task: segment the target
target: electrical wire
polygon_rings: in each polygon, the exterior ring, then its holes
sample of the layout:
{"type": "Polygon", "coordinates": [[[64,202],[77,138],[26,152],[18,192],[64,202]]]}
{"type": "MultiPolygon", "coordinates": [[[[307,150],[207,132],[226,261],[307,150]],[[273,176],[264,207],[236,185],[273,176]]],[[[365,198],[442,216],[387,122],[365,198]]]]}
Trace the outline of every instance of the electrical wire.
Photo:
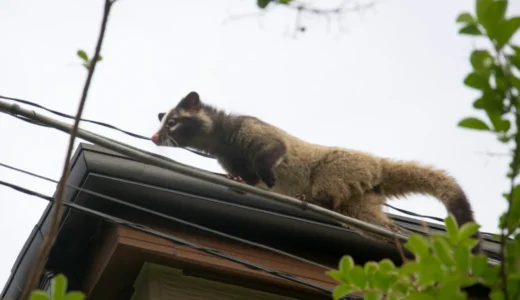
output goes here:
{"type": "MultiPolygon", "coordinates": [[[[75,119],[74,116],[50,109],[39,104],[26,100],[11,97],[1,96],[0,94],[0,98],[12,101],[21,103],[42,109],[49,112],[62,117],[71,119],[75,119]]],[[[90,123],[98,125],[116,130],[139,139],[150,140],[150,138],[124,130],[110,124],[102,122],[81,118],[80,119],[81,121],[90,123]]]]}
{"type": "Polygon", "coordinates": [[[444,219],[438,217],[423,215],[419,214],[409,211],[395,207],[389,204],[385,203],[385,206],[400,212],[406,214],[417,217],[426,218],[441,222],[444,224],[444,219]]]}
{"type": "MultiPolygon", "coordinates": [[[[164,239],[176,244],[186,246],[191,248],[208,254],[217,257],[240,264],[245,267],[272,275],[279,278],[294,282],[306,287],[315,289],[328,294],[332,294],[332,290],[309,282],[301,279],[294,275],[287,273],[276,271],[247,261],[231,255],[226,254],[214,249],[202,246],[150,228],[144,225],[139,224],[119,218],[91,209],[76,204],[69,201],[64,201],[63,205],[71,209],[85,213],[89,215],[94,216],[111,223],[129,228],[164,239]]],[[[33,191],[17,185],[0,180],[0,185],[4,185],[22,193],[40,198],[48,201],[54,203],[55,199],[52,197],[33,191]]]]}
{"type": "MultiPolygon", "coordinates": [[[[76,117],[74,116],[50,109],[36,103],[30,101],[17,98],[2,96],[0,94],[0,98],[28,105],[39,108],[59,116],[70,119],[75,120],[76,117]]],[[[122,129],[110,124],[98,121],[86,119],[84,118],[80,118],[81,121],[98,125],[115,130],[119,131],[135,138],[146,140],[151,140],[151,138],[146,137],[142,135],[136,134],[122,129]]],[[[193,149],[187,148],[183,148],[186,150],[196,154],[202,156],[209,158],[214,158],[214,157],[206,153],[193,149]]]]}
{"type": "MultiPolygon", "coordinates": [[[[331,268],[326,266],[301,257],[261,244],[247,240],[199,225],[168,215],[137,205],[129,203],[119,199],[73,185],[65,183],[66,186],[75,190],[79,191],[125,206],[133,208],[137,210],[149,213],[153,215],[192,227],[237,241],[253,246],[271,251],[300,261],[306,263],[319,267],[325,270],[330,270],[331,268]]],[[[18,168],[0,162],[0,166],[28,175],[44,180],[55,183],[59,183],[56,180],[18,168]]]]}
{"type": "MultiPolygon", "coordinates": [[[[46,107],[36,103],[30,101],[12,97],[0,96],[0,98],[12,101],[21,103],[42,109],[49,112],[62,117],[71,119],[75,119],[75,117],[46,107]]],[[[150,138],[124,130],[113,125],[103,122],[92,120],[82,118],[81,121],[87,122],[122,132],[123,133],[133,137],[145,140],[150,140],[150,138]]],[[[411,216],[429,219],[443,223],[444,223],[444,219],[438,217],[418,214],[410,211],[395,207],[385,202],[384,205],[390,208],[405,214],[411,216]]],[[[44,124],[39,123],[25,117],[16,115],[12,115],[22,120],[28,122],[32,124],[41,126],[46,127],[51,127],[44,124]]],[[[194,149],[184,148],[184,149],[201,156],[214,159],[214,157],[208,154],[194,149]]],[[[158,156],[154,153],[143,151],[150,155],[163,159],[168,159],[162,156],[158,156]]],[[[212,172],[213,174],[221,176],[226,176],[223,174],[212,172]]],[[[110,139],[105,137],[113,142],[118,143],[117,141],[110,139]]],[[[484,234],[492,235],[491,233],[481,232],[484,234]]],[[[133,148],[136,150],[142,151],[144,150],[133,148]]]]}

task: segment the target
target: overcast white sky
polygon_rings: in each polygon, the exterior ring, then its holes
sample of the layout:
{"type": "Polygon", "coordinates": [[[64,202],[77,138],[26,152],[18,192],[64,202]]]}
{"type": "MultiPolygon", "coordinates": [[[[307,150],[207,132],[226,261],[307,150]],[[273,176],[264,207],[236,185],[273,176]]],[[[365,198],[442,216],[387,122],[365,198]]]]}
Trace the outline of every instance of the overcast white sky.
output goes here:
{"type": "MultiPolygon", "coordinates": [[[[462,79],[471,70],[468,57],[473,46],[470,38],[457,35],[456,15],[464,10],[473,10],[474,0],[454,1],[383,0],[375,9],[363,15],[347,15],[348,31],[338,36],[334,20],[330,32],[324,19],[302,18],[310,30],[296,39],[290,37],[295,15],[293,11],[281,8],[274,10],[261,19],[249,18],[221,24],[230,15],[257,11],[254,0],[210,0],[168,1],[119,0],[113,8],[102,53],[104,60],[98,65],[83,117],[107,122],[134,132],[151,136],[158,126],[157,113],[168,109],[189,91],[197,90],[205,101],[230,111],[253,114],[308,141],[363,150],[382,156],[419,161],[445,169],[455,176],[466,191],[484,231],[496,231],[498,215],[506,208],[501,194],[507,189],[506,171],[508,158],[486,156],[485,152],[505,153],[506,149],[491,135],[456,128],[457,121],[469,115],[480,115],[470,106],[478,94],[462,85],[462,79]]],[[[75,52],[81,47],[92,55],[99,29],[104,0],[67,1],[63,0],[2,0],[0,4],[0,95],[23,98],[69,114],[75,114],[86,74],[75,52]]],[[[0,161],[57,179],[61,172],[69,136],[61,132],[31,125],[0,113],[0,161]]],[[[0,234],[2,238],[2,254],[0,258],[0,284],[4,286],[17,255],[46,206],[46,202],[0,186],[0,234]]],[[[198,167],[214,171],[221,171],[217,163],[182,150],[158,148],[150,142],[142,141],[95,125],[81,124],[82,127],[198,167]]],[[[391,204],[419,213],[445,217],[445,208],[432,197],[411,197],[391,204]]],[[[56,185],[0,168],[0,179],[22,185],[49,195],[53,194],[56,185]]],[[[520,14],[520,3],[512,2],[511,13],[520,14]]],[[[321,6],[328,1],[314,1],[321,6]]]]}

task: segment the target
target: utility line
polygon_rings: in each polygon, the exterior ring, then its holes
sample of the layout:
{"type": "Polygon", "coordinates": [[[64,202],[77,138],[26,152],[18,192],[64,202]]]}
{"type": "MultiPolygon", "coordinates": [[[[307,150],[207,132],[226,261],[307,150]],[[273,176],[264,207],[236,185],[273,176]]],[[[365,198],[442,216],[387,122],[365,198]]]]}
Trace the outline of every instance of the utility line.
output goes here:
{"type": "MultiPolygon", "coordinates": [[[[75,116],[74,116],[50,109],[36,103],[26,100],[10,97],[2,96],[0,95],[1,99],[11,100],[12,101],[21,103],[42,109],[49,112],[62,117],[70,119],[75,120],[75,116]]],[[[110,124],[93,120],[86,119],[84,118],[80,118],[81,121],[98,125],[119,131],[135,138],[146,140],[151,140],[151,138],[146,137],[142,135],[136,134],[122,129],[110,124]]],[[[188,148],[184,148],[184,149],[196,154],[202,156],[209,158],[214,158],[213,156],[197,150],[188,148]]]]}
{"type": "MultiPolygon", "coordinates": [[[[75,117],[71,115],[51,109],[36,103],[30,101],[12,97],[0,96],[0,98],[12,101],[21,103],[42,109],[49,112],[62,117],[70,119],[75,119],[75,117]]],[[[81,121],[90,123],[94,124],[115,130],[119,131],[132,137],[144,140],[151,140],[151,139],[142,135],[130,132],[131,131],[124,130],[108,123],[92,120],[81,118],[81,121]]],[[[444,223],[444,219],[438,217],[418,214],[413,212],[398,208],[391,205],[385,202],[384,205],[390,208],[405,214],[417,217],[430,219],[444,223]]],[[[215,159],[212,155],[193,149],[187,148],[182,148],[198,155],[208,158],[215,159]]],[[[24,117],[18,116],[14,116],[24,121],[37,125],[47,127],[51,127],[44,124],[38,123],[30,119],[24,117]]],[[[154,155],[156,153],[146,152],[150,155],[154,155]]],[[[215,173],[214,174],[225,176],[223,174],[215,173]]],[[[119,143],[118,141],[112,140],[114,142],[119,143]]]]}
{"type": "MultiPolygon", "coordinates": [[[[115,143],[105,138],[85,130],[79,129],[78,136],[83,139],[108,149],[158,167],[196,178],[243,192],[252,194],[270,199],[277,202],[297,207],[314,212],[357,229],[375,234],[391,240],[397,239],[401,241],[407,241],[407,236],[402,234],[396,233],[381,227],[347,216],[338,213],[319,206],[298,200],[294,198],[279,194],[241,183],[218,176],[214,174],[177,163],[170,162],[156,157],[148,155],[141,151],[135,150],[122,143],[115,143]]],[[[72,127],[66,123],[38,114],[36,112],[22,108],[16,104],[10,104],[0,100],[0,111],[10,114],[19,115],[55,128],[68,134],[72,127]]]]}
{"type": "MultiPolygon", "coordinates": [[[[309,264],[316,266],[325,270],[330,270],[331,268],[326,266],[289,253],[265,245],[247,240],[199,225],[168,215],[137,205],[106,195],[66,183],[65,184],[66,186],[75,190],[83,192],[87,194],[93,195],[118,204],[136,209],[137,210],[142,211],[176,222],[224,237],[250,245],[265,249],[309,264]]],[[[56,180],[21,169],[0,162],[0,166],[38,178],[55,183],[59,183],[56,180]]]]}
{"type": "MultiPolygon", "coordinates": [[[[68,201],[64,201],[63,205],[71,209],[85,213],[89,215],[94,216],[114,224],[119,225],[158,237],[165,239],[176,244],[186,246],[191,248],[208,254],[217,257],[240,264],[248,268],[259,271],[300,284],[300,285],[315,289],[329,294],[333,294],[330,289],[303,280],[289,273],[281,272],[266,268],[260,265],[249,262],[240,258],[223,253],[217,250],[199,245],[156,230],[152,229],[147,226],[139,224],[109,215],[68,201]]],[[[0,180],[0,185],[4,185],[20,192],[46,200],[53,203],[56,202],[54,198],[25,188],[17,185],[0,180]]]]}

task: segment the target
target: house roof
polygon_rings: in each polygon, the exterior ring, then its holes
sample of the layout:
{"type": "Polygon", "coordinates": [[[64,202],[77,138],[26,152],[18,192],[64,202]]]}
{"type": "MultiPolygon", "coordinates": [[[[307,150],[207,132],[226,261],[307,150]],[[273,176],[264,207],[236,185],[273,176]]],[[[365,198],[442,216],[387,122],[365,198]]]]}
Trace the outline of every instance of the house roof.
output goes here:
{"type": "MultiPolygon", "coordinates": [[[[128,157],[95,145],[80,143],[72,159],[69,183],[87,189],[110,196],[187,221],[295,254],[311,260],[315,258],[313,254],[326,251],[329,261],[323,263],[335,266],[339,258],[345,254],[352,255],[357,263],[385,258],[400,262],[399,254],[394,245],[374,242],[366,239],[354,232],[341,227],[335,222],[313,212],[307,211],[255,195],[243,195],[230,190],[226,187],[143,163],[128,157]]],[[[55,244],[50,254],[45,268],[55,273],[64,272],[68,275],[70,289],[79,289],[86,269],[91,248],[91,237],[96,233],[100,220],[75,211],[67,210],[55,244]]],[[[43,239],[49,230],[50,222],[49,214],[53,204],[49,204],[31,233],[13,266],[10,276],[2,292],[2,297],[18,298],[43,239]]],[[[65,195],[66,200],[109,214],[118,208],[116,204],[67,188],[65,195]]],[[[423,225],[419,220],[390,214],[391,218],[400,225],[416,231],[423,231],[423,225]]],[[[486,239],[483,246],[490,258],[498,258],[499,243],[486,239]]],[[[444,231],[442,225],[428,223],[429,229],[435,231],[444,231]]]]}

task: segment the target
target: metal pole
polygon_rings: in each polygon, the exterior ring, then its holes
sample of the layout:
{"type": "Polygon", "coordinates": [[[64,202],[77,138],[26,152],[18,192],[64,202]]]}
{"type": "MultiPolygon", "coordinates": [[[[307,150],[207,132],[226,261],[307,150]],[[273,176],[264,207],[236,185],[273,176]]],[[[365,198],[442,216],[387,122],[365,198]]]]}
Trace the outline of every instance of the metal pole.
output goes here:
{"type": "MultiPolygon", "coordinates": [[[[294,198],[272,192],[237,182],[175,162],[171,160],[167,160],[147,154],[133,147],[120,142],[115,142],[111,140],[83,129],[79,129],[77,135],[78,137],[98,145],[149,164],[203,180],[228,187],[246,193],[248,193],[267,198],[279,202],[301,208],[305,205],[303,202],[294,198]]],[[[407,236],[402,234],[392,232],[385,228],[364,222],[309,203],[306,206],[306,210],[312,211],[349,226],[368,232],[377,234],[392,240],[396,238],[401,241],[407,241],[407,236]]],[[[70,134],[72,126],[66,123],[39,114],[31,110],[22,108],[17,104],[11,104],[4,101],[0,100],[0,111],[9,114],[22,116],[49,126],[64,132],[70,134]]]]}

